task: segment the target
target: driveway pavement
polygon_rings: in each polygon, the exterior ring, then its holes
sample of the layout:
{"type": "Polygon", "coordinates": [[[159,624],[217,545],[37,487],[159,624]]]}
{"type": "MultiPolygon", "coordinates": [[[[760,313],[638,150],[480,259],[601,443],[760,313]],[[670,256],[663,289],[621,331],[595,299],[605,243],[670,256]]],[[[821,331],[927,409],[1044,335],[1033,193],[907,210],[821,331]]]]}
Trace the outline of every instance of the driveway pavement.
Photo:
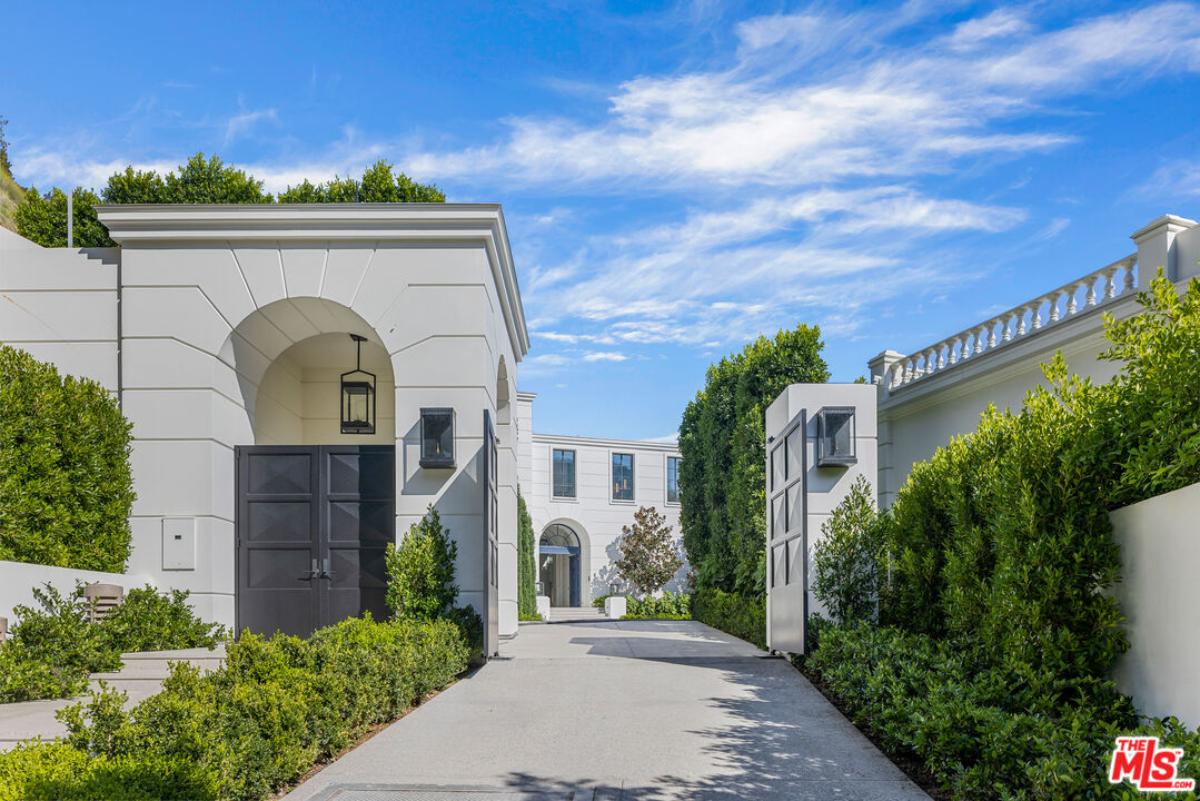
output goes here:
{"type": "Polygon", "coordinates": [[[596,622],[524,625],[516,639],[502,645],[502,655],[328,767],[286,796],[291,801],[318,799],[322,801],[525,801],[627,799],[786,799],[793,801],[928,801],[928,797],[910,781],[784,660],[771,658],[746,643],[695,622],[596,622]]]}

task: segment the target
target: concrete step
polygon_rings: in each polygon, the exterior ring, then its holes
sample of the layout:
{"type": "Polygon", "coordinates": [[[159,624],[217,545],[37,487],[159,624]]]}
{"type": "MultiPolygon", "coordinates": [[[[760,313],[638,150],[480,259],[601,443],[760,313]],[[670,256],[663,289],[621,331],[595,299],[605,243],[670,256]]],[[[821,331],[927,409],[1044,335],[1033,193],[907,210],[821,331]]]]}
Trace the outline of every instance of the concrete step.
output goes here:
{"type": "Polygon", "coordinates": [[[601,620],[607,619],[603,611],[591,606],[586,607],[551,607],[549,622],[564,622],[577,621],[581,622],[601,620]]]}
{"type": "Polygon", "coordinates": [[[182,662],[190,664],[205,672],[219,669],[225,662],[225,651],[223,644],[216,649],[197,648],[163,651],[122,653],[122,666],[119,671],[96,673],[89,676],[89,687],[94,690],[98,688],[101,681],[116,689],[139,695],[153,694],[170,674],[170,664],[182,662]]]}

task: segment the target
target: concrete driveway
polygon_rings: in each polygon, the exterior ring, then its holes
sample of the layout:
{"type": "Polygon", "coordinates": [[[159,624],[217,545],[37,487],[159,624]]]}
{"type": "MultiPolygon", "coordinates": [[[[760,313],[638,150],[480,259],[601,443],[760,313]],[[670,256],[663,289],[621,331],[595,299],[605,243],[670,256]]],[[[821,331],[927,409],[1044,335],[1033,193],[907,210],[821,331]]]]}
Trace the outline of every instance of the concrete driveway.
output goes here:
{"type": "Polygon", "coordinates": [[[784,660],[769,658],[752,646],[696,622],[597,622],[525,625],[516,639],[503,645],[502,656],[397,722],[293,791],[287,799],[337,799],[341,801],[460,801],[650,799],[918,800],[929,799],[784,660]]]}

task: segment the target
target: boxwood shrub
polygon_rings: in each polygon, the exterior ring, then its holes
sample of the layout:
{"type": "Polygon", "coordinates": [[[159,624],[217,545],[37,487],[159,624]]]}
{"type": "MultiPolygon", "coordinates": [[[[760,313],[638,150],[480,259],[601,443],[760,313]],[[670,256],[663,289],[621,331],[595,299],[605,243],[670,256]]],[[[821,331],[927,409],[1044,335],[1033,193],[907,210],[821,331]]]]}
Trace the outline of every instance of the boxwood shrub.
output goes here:
{"type": "Polygon", "coordinates": [[[691,620],[690,596],[685,593],[664,592],[660,597],[651,596],[641,599],[631,596],[627,597],[627,614],[621,619],[632,620],[653,620],[657,619],[680,620],[691,620]]]}
{"type": "Polygon", "coordinates": [[[130,553],[130,535],[128,519],[134,498],[129,460],[131,429],[110,392],[94,381],[59,375],[55,366],[38,361],[24,351],[0,344],[0,559],[88,570],[123,572],[130,553]]]}
{"type": "Polygon", "coordinates": [[[229,645],[226,667],[205,675],[185,664],[175,665],[161,692],[127,711],[122,708],[123,695],[106,689],[60,714],[70,733],[62,743],[29,745],[0,757],[0,801],[19,798],[158,799],[265,799],[299,777],[317,762],[333,758],[372,726],[392,720],[432,692],[445,687],[468,666],[469,648],[457,623],[448,620],[375,622],[365,618],[347,620],[319,631],[306,641],[280,634],[267,638],[248,633],[229,645]]]}
{"type": "Polygon", "coordinates": [[[161,594],[152,587],[130,589],[121,605],[99,625],[88,622],[89,603],[82,597],[82,584],[71,594],[65,596],[49,584],[33,591],[40,608],[17,606],[18,623],[13,627],[11,639],[0,645],[0,703],[75,696],[85,691],[90,673],[119,670],[122,652],[216,646],[226,635],[222,627],[197,619],[187,601],[188,593],[180,591],[161,594]]]}

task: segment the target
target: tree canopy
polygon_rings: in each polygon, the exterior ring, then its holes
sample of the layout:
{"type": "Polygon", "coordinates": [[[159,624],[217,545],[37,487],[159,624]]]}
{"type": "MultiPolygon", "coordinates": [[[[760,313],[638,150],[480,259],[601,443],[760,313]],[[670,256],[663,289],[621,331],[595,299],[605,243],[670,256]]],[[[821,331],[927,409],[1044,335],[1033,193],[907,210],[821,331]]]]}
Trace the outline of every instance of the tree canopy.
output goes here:
{"type": "MultiPolygon", "coordinates": [[[[77,247],[109,247],[115,244],[97,217],[95,206],[101,202],[112,204],[264,204],[276,202],[276,198],[264,190],[262,181],[244,171],[222,161],[220,157],[197,153],[175,171],[161,175],[154,170],[135,170],[132,166],[110,176],[101,193],[79,188],[73,192],[74,243],[77,247]]],[[[435,186],[418,183],[382,159],[365,170],[360,179],[336,177],[325,183],[314,184],[307,180],[280,193],[277,203],[379,202],[384,203],[421,202],[444,202],[445,194],[435,186]]],[[[55,188],[43,194],[32,186],[14,213],[18,233],[30,240],[46,247],[65,247],[67,196],[62,190],[55,188]]]]}

